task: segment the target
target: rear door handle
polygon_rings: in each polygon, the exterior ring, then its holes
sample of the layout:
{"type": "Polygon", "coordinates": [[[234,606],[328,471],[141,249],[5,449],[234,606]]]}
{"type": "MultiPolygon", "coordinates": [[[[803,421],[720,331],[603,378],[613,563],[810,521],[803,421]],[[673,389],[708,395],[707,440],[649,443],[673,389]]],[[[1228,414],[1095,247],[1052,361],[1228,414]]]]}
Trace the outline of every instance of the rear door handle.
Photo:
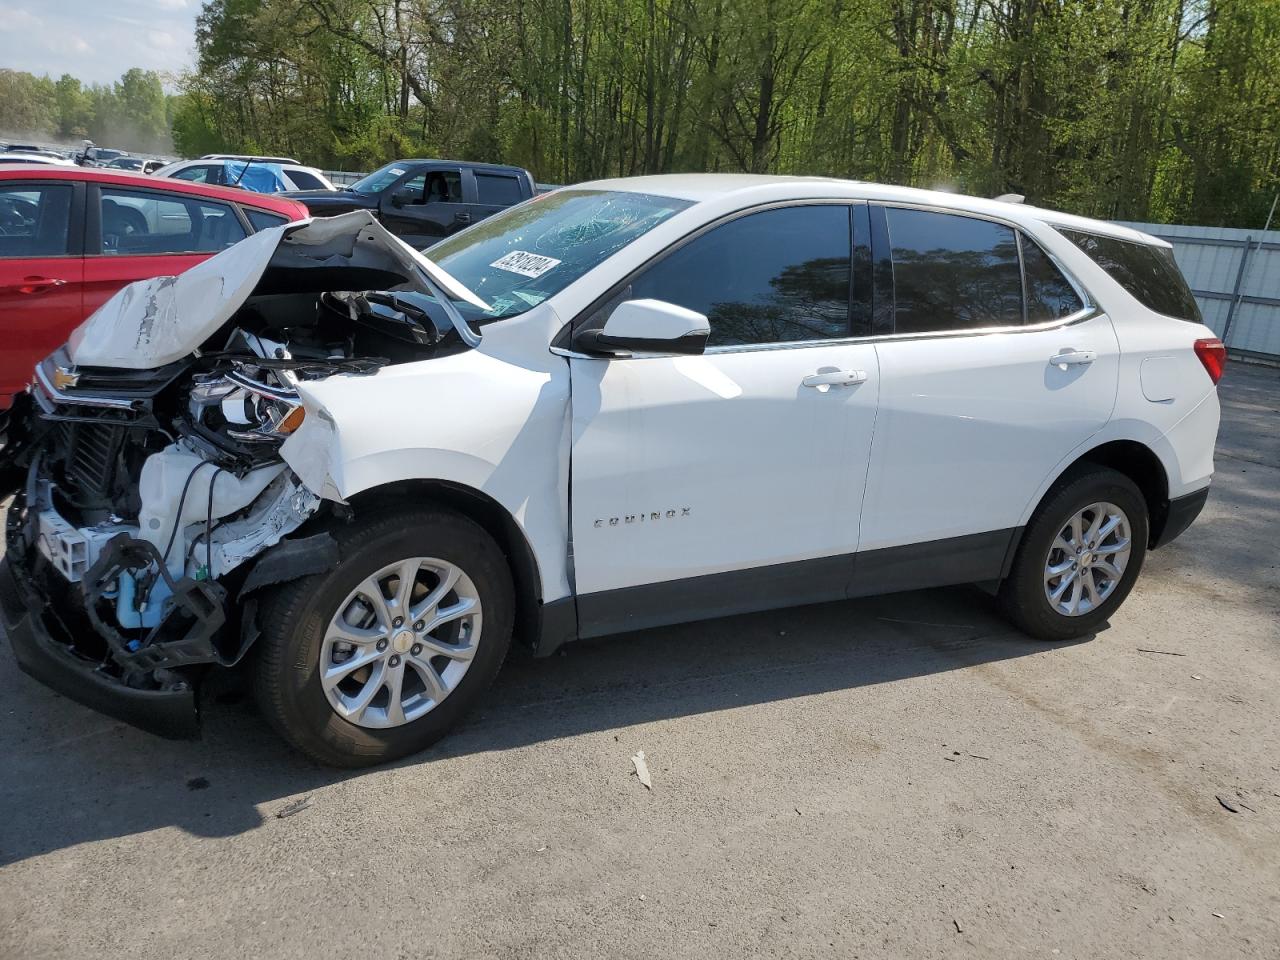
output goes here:
{"type": "Polygon", "coordinates": [[[1097,351],[1087,350],[1080,351],[1074,350],[1068,350],[1057,354],[1050,358],[1050,364],[1065,368],[1072,365],[1082,365],[1089,364],[1097,359],[1097,351]]]}
{"type": "Polygon", "coordinates": [[[830,386],[855,385],[865,382],[867,378],[867,372],[860,370],[838,370],[812,374],[803,378],[802,385],[806,387],[816,388],[830,386]]]}
{"type": "Polygon", "coordinates": [[[469,224],[472,219],[471,214],[467,212],[460,212],[455,214],[454,219],[454,223],[465,224],[469,224]]]}
{"type": "Polygon", "coordinates": [[[4,293],[16,293],[26,295],[36,294],[65,285],[67,281],[59,278],[50,278],[38,276],[29,276],[18,282],[0,288],[4,293]]]}

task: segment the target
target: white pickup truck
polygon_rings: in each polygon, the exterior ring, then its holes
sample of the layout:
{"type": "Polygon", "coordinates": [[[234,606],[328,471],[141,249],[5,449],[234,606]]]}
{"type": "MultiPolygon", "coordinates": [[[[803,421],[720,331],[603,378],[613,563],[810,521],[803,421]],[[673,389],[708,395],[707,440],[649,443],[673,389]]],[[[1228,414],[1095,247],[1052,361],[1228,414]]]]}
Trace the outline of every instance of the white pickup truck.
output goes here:
{"type": "Polygon", "coordinates": [[[1212,471],[1224,348],[1206,327],[1165,243],[1125,228],[1016,204],[827,179],[693,175],[596,182],[559,190],[511,208],[418,254],[363,212],[264,230],[184,274],[126,287],[44,362],[18,410],[4,474],[15,488],[0,593],[12,647],[26,671],[74,698],[166,736],[192,732],[202,671],[247,663],[268,720],[295,746],[323,762],[359,766],[418,751],[445,733],[494,678],[514,636],[542,655],[571,640],[709,617],[884,592],[972,581],[996,593],[1015,625],[1048,642],[1088,634],[1114,613],[1134,584],[1146,552],[1183,532],[1204,504],[1212,471]]]}

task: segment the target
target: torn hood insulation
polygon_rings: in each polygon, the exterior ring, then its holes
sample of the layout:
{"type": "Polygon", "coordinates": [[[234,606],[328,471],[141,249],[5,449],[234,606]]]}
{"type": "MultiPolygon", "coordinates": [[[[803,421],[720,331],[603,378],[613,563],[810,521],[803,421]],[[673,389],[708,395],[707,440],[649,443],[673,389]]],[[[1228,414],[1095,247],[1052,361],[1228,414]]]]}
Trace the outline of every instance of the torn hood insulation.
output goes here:
{"type": "Polygon", "coordinates": [[[73,332],[67,346],[71,361],[78,366],[145,370],[174,362],[202,347],[254,294],[333,290],[411,289],[430,294],[427,277],[451,297],[487,310],[487,304],[437,265],[386,230],[369,211],[360,210],[330,218],[308,220],[263,230],[179,275],[152,278],[126,285],[73,332]]]}

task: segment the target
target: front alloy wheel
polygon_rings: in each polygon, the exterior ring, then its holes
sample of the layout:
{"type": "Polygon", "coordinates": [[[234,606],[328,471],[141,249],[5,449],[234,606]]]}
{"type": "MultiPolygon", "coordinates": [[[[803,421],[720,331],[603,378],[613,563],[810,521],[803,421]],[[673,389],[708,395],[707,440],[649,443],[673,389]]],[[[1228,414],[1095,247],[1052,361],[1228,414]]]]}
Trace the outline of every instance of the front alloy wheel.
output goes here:
{"type": "Polygon", "coordinates": [[[334,569],[266,591],[257,620],[261,630],[254,657],[256,694],[264,716],[291,744],[321,762],[345,767],[366,766],[420,751],[447,733],[483,693],[498,672],[510,644],[515,604],[511,573],[502,550],[486,530],[465,516],[436,507],[391,508],[374,506],[350,523],[333,524],[328,531],[338,543],[341,560],[334,569]]]}
{"type": "Polygon", "coordinates": [[[436,558],[416,557],[384,566],[349,593],[331,620],[320,648],[321,683],[332,709],[349,722],[368,728],[394,727],[414,721],[436,707],[456,688],[471,665],[480,641],[482,617],[481,600],[474,584],[459,566],[436,558]]]}

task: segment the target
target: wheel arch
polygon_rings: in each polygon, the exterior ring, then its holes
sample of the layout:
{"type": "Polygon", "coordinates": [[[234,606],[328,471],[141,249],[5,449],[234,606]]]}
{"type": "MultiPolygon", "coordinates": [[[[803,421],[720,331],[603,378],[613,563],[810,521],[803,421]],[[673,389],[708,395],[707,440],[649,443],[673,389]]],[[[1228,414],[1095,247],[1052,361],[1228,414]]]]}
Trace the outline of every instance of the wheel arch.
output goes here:
{"type": "Polygon", "coordinates": [[[1154,449],[1143,442],[1128,438],[1108,440],[1090,448],[1065,464],[1035,502],[1036,508],[1064,482],[1086,465],[1104,466],[1124,474],[1138,486],[1147,505],[1149,526],[1148,546],[1154,546],[1159,541],[1169,514],[1169,481],[1166,467],[1154,449]]]}
{"type": "Polygon", "coordinates": [[[348,506],[356,514],[411,503],[431,503],[451,509],[478,524],[492,537],[507,558],[516,592],[515,639],[532,650],[539,650],[543,632],[543,605],[542,584],[537,558],[525,533],[511,513],[495,499],[479,490],[456,482],[436,479],[411,479],[398,481],[362,490],[348,498],[348,506]]]}

